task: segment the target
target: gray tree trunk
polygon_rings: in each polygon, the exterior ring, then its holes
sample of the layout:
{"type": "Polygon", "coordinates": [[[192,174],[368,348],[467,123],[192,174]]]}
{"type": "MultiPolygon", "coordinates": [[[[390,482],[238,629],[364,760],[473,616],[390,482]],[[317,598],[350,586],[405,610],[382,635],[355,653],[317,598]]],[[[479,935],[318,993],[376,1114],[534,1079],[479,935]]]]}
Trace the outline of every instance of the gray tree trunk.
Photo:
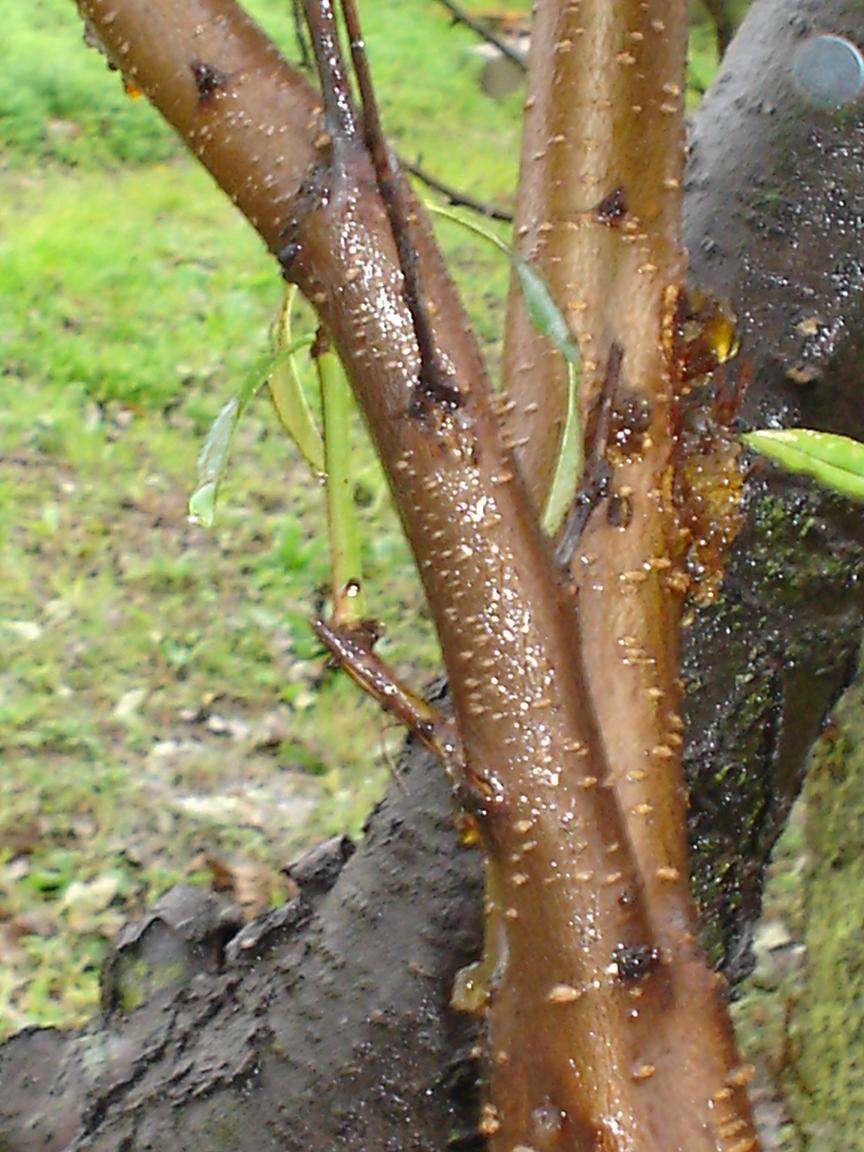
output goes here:
{"type": "MultiPolygon", "coordinates": [[[[426,754],[409,744],[398,778],[370,819],[364,842],[340,872],[341,846],[308,871],[298,900],[238,934],[210,897],[175,892],[137,930],[127,932],[105,974],[103,1014],[82,1032],[27,1031],[0,1048],[0,1146],[5,1152],[191,1150],[314,1152],[342,1148],[427,1152],[475,1147],[475,1024],[447,1008],[453,977],[481,948],[481,887],[478,859],[456,843],[448,786],[426,754]]],[[[838,112],[821,111],[792,85],[797,48],[815,29],[864,41],[864,9],[854,0],[757,0],[694,123],[686,204],[686,228],[695,282],[730,300],[742,321],[742,362],[754,372],[743,414],[748,425],[804,424],[864,438],[864,403],[860,386],[864,229],[857,213],[864,200],[864,136],[861,100],[838,112]]],[[[718,602],[695,613],[686,637],[687,750],[694,871],[706,946],[734,980],[746,969],[750,927],[758,913],[763,866],[802,781],[807,754],[834,700],[851,676],[861,629],[864,523],[860,508],[765,468],[750,483],[745,522],[718,602]]]]}

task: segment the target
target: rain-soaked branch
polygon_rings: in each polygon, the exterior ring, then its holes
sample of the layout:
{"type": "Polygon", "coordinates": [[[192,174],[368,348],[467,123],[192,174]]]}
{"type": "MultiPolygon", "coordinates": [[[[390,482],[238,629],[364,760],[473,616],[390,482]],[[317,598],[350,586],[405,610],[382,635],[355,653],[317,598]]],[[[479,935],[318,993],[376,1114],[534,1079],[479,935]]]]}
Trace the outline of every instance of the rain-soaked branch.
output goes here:
{"type": "MultiPolygon", "coordinates": [[[[672,495],[680,454],[676,447],[673,400],[683,372],[678,333],[685,269],[680,223],[683,150],[683,95],[688,6],[680,0],[628,0],[616,5],[539,4],[533,21],[520,179],[515,225],[520,254],[534,261],[566,313],[582,354],[584,410],[594,406],[610,348],[619,345],[623,358],[614,416],[610,459],[615,471],[609,503],[595,510],[581,534],[571,566],[578,587],[583,660],[613,772],[612,779],[643,878],[654,937],[672,961],[674,992],[658,1027],[679,1033],[679,1052],[713,1033],[716,1076],[736,1058],[729,1028],[711,990],[711,979],[693,948],[695,916],[689,894],[678,677],[681,600],[688,581],[681,567],[687,542],[672,495]],[[703,1025],[693,1030],[694,1013],[702,1015],[703,1025]]],[[[537,339],[514,288],[506,332],[505,375],[511,437],[520,445],[519,462],[538,507],[544,498],[564,406],[566,380],[560,362],[537,339]]],[[[756,1146],[745,1101],[738,1116],[743,1147],[756,1146]]]]}
{"type": "MultiPolygon", "coordinates": [[[[650,892],[666,907],[674,886],[678,913],[689,905],[678,711],[678,635],[683,577],[679,569],[684,542],[668,489],[673,469],[672,401],[678,373],[675,333],[685,265],[680,236],[680,192],[683,157],[683,82],[688,13],[684,2],[628,0],[609,12],[561,4],[541,5],[534,22],[516,232],[522,255],[534,259],[556,299],[561,301],[582,354],[582,398],[587,413],[593,408],[612,344],[619,346],[624,361],[616,400],[613,501],[627,509],[626,523],[594,515],[584,531],[572,569],[580,588],[580,613],[589,675],[624,811],[650,813],[650,819],[631,821],[630,833],[650,892]],[[616,601],[617,635],[608,627],[610,597],[616,601]],[[676,885],[654,880],[658,868],[678,878],[676,885]],[[590,62],[605,57],[613,63],[598,72],[590,62]]],[[[548,481],[556,414],[564,410],[564,381],[560,363],[537,339],[516,292],[512,292],[505,351],[505,385],[511,405],[509,424],[514,441],[526,443],[519,460],[535,499],[540,499],[548,481]]]]}
{"type": "Polygon", "coordinates": [[[439,358],[429,308],[423,287],[421,271],[411,227],[413,212],[408,199],[409,191],[384,136],[358,15],[353,0],[340,0],[348,35],[352,62],[362,104],[365,144],[374,168],[379,192],[386,210],[404,281],[404,298],[412,319],[420,361],[419,378],[419,394],[451,405],[459,402],[458,386],[444,380],[444,371],[439,358]]]}
{"type": "MultiPolygon", "coordinates": [[[[676,586],[666,578],[668,514],[648,437],[668,459],[662,374],[655,364],[659,317],[668,315],[675,260],[641,274],[664,290],[637,314],[645,346],[627,337],[624,387],[634,388],[647,364],[648,428],[635,430],[645,468],[630,477],[645,485],[638,529],[625,538],[649,567],[589,580],[605,596],[594,601],[582,584],[578,617],[499,426],[490,381],[424,217],[399,171],[376,156],[363,84],[365,135],[360,136],[329,0],[306,1],[325,104],[323,121],[311,90],[229,0],[79,0],[110,54],[168,117],[281,259],[282,268],[318,310],[347,371],[394,492],[442,645],[465,762],[464,787],[487,862],[487,949],[490,1100],[482,1124],[495,1149],[535,1146],[584,1149],[615,1145],[650,1152],[681,1146],[692,1152],[749,1152],[754,1143],[725,1018],[685,919],[675,931],[656,913],[686,887],[686,867],[679,867],[684,818],[662,783],[681,737],[674,722],[675,694],[666,691],[672,642],[660,648],[661,668],[638,642],[640,612],[652,642],[676,586]],[[629,696],[599,725],[582,655],[587,635],[615,627],[608,676],[632,677],[650,705],[659,741],[638,751],[633,784],[658,776],[657,814],[647,799],[632,811],[618,779],[622,763],[607,760],[606,745],[620,753],[605,725],[630,732],[629,696]],[[638,594],[633,637],[616,628],[643,583],[659,604],[638,594]],[[422,349],[417,314],[429,322],[422,349]],[[408,261],[399,236],[413,243],[408,261]]],[[[656,33],[659,63],[647,69],[651,83],[678,83],[670,63],[683,58],[684,5],[676,2],[668,38],[656,33]]],[[[544,142],[559,125],[567,141],[581,130],[552,100],[545,109],[544,142]]],[[[641,30],[642,4],[622,4],[625,31],[641,30]]],[[[537,15],[566,20],[573,7],[546,0],[537,15]]],[[[598,212],[610,230],[628,213],[626,197],[619,210],[598,212]]],[[[610,312],[595,292],[600,338],[610,312]]],[[[598,208],[609,203],[605,172],[598,208]]]]}

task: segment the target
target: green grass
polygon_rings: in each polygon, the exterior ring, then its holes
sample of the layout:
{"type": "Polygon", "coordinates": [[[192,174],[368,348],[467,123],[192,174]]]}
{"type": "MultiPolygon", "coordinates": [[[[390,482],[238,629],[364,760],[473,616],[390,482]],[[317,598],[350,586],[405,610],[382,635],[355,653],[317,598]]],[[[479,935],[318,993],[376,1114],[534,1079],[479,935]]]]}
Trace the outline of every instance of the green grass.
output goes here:
{"type": "MultiPolygon", "coordinates": [[[[302,844],[345,827],[355,832],[381,787],[401,737],[348,682],[328,672],[307,622],[328,575],[322,493],[281,434],[265,400],[256,401],[240,427],[216,527],[209,533],[186,522],[196,456],[211,420],[263,351],[281,293],[278,275],[258,240],[142,100],[129,99],[99,54],[82,46],[80,21],[70,0],[17,0],[4,15],[4,66],[0,74],[0,367],[4,380],[0,430],[0,758],[0,1036],[29,1023],[74,1024],[93,1010],[104,943],[122,921],[182,877],[209,882],[205,856],[263,868],[278,899],[278,867],[302,844]]],[[[476,196],[508,202],[517,170],[519,94],[499,105],[481,95],[471,38],[431,0],[391,0],[362,7],[387,128],[403,155],[476,196]]],[[[381,653],[418,687],[437,669],[437,654],[413,570],[372,454],[358,425],[354,430],[368,606],[388,627],[381,653]]],[[[492,363],[497,357],[508,271],[505,259],[463,231],[444,225],[440,237],[492,363]]],[[[249,6],[291,54],[294,50],[288,3],[260,0],[249,6]]]]}

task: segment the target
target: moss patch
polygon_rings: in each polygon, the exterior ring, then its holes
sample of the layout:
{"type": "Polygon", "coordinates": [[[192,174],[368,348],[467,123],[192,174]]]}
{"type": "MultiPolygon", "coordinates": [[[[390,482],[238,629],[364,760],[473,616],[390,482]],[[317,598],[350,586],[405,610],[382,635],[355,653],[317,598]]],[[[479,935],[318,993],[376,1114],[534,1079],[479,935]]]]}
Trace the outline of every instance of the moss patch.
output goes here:
{"type": "Polygon", "coordinates": [[[806,791],[808,809],[807,836],[808,859],[805,906],[805,939],[808,945],[804,987],[793,1015],[791,1034],[794,1057],[787,1083],[790,1102],[806,1148],[821,1152],[843,1152],[860,1145],[864,1103],[864,669],[837,708],[833,723],[815,750],[806,791]]]}

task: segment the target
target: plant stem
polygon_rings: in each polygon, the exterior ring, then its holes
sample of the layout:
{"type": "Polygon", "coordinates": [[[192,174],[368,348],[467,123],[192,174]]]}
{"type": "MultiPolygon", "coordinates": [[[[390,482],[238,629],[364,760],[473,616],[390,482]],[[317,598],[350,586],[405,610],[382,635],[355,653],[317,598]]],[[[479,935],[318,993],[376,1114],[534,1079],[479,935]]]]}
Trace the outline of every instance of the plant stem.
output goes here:
{"type": "Polygon", "coordinates": [[[321,333],[315,355],[323,414],[328,535],[330,552],[332,612],[335,626],[347,627],[360,621],[365,617],[361,553],[354,499],[354,481],[351,467],[350,418],[353,402],[350,389],[335,353],[321,346],[321,333]]]}

